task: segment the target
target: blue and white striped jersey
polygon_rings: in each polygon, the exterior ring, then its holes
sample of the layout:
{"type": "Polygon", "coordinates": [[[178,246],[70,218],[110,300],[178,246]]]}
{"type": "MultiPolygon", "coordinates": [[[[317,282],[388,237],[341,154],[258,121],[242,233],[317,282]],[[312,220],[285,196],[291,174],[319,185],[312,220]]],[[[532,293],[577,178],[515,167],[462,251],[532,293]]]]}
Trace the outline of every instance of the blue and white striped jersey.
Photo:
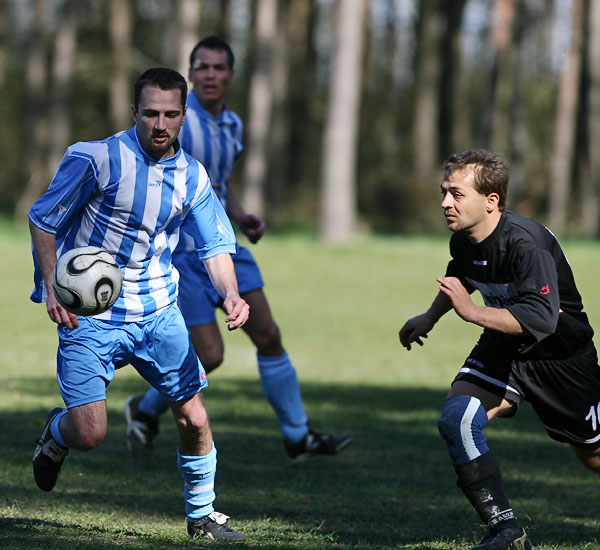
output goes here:
{"type": "Polygon", "coordinates": [[[181,146],[185,151],[203,164],[224,207],[226,207],[228,183],[232,173],[235,160],[239,157],[243,150],[243,123],[236,113],[225,109],[216,117],[209,113],[198,101],[194,93],[190,92],[187,98],[187,110],[185,122],[180,134],[181,146]]]}
{"type": "MultiPolygon", "coordinates": [[[[179,275],[171,262],[171,254],[179,242],[180,230],[192,236],[200,259],[206,259],[221,253],[235,253],[235,236],[229,220],[211,185],[204,167],[178,147],[175,154],[158,161],[148,155],[139,144],[135,127],[101,141],[77,143],[68,148],[48,189],[29,211],[29,218],[37,227],[56,236],[58,256],[75,247],[91,245],[103,248],[114,256],[123,271],[123,288],[119,298],[113,307],[97,318],[124,322],[137,321],[149,318],[176,301],[179,275]]],[[[35,302],[45,301],[47,294],[35,255],[35,288],[31,298],[35,302]]]]}

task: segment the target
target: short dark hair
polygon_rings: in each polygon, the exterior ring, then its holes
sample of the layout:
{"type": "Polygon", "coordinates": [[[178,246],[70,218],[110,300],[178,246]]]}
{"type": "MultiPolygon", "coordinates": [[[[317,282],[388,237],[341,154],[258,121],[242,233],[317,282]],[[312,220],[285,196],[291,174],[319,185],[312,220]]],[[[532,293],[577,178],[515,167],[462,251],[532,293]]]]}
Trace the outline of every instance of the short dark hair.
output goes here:
{"type": "Polygon", "coordinates": [[[509,167],[507,163],[503,158],[484,149],[474,149],[463,152],[454,154],[449,157],[444,164],[444,179],[447,180],[452,173],[463,169],[469,166],[473,166],[475,189],[480,193],[486,195],[493,193],[498,194],[499,198],[498,206],[500,211],[504,210],[506,206],[509,175],[509,167]]]}
{"type": "Polygon", "coordinates": [[[235,59],[232,49],[228,43],[217,35],[212,35],[202,39],[195,45],[190,54],[189,61],[190,67],[192,67],[195,59],[196,53],[200,48],[204,48],[221,51],[225,51],[227,56],[229,69],[233,70],[235,59]]]}
{"type": "Polygon", "coordinates": [[[185,106],[187,97],[187,83],[184,77],[178,72],[172,69],[164,67],[149,68],[137,78],[134,83],[134,108],[138,108],[142,89],[148,85],[155,85],[159,87],[163,90],[180,89],[181,93],[181,100],[182,106],[185,106]]]}

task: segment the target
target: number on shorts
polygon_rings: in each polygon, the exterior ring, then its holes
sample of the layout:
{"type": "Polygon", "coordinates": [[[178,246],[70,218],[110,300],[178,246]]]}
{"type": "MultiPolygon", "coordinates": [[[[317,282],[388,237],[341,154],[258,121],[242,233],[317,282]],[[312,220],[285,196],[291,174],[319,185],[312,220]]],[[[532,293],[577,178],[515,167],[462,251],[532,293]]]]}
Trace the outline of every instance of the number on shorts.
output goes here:
{"type": "Polygon", "coordinates": [[[593,431],[596,431],[598,424],[598,420],[600,417],[600,403],[599,403],[595,406],[591,406],[588,414],[585,418],[586,421],[590,419],[592,423],[592,427],[593,431]]]}

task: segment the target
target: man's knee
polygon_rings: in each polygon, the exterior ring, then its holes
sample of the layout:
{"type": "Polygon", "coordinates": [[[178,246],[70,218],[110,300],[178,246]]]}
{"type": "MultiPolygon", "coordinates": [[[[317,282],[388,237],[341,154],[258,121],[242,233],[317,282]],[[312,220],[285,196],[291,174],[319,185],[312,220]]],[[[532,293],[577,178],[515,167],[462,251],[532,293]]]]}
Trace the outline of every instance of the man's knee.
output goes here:
{"type": "Polygon", "coordinates": [[[199,358],[206,372],[208,373],[216,369],[222,364],[224,357],[224,346],[222,341],[214,341],[209,343],[198,338],[194,338],[193,332],[192,337],[195,351],[199,358]]]}
{"type": "Polygon", "coordinates": [[[68,431],[63,436],[70,447],[74,448],[80,451],[89,451],[99,446],[106,436],[106,423],[87,423],[83,424],[72,421],[68,423],[68,431]]]}
{"type": "Polygon", "coordinates": [[[224,357],[223,349],[219,350],[215,350],[211,352],[205,353],[203,355],[200,359],[206,373],[212,372],[222,364],[224,357]]]}
{"type": "Polygon", "coordinates": [[[176,422],[180,428],[187,435],[201,434],[208,429],[209,423],[208,414],[199,396],[194,396],[186,405],[175,411],[176,422]]]}
{"type": "Polygon", "coordinates": [[[488,420],[486,412],[478,398],[466,396],[459,396],[447,399],[444,406],[441,417],[438,421],[438,427],[440,434],[445,441],[451,458],[454,464],[460,464],[468,462],[489,451],[483,429],[488,420]]]}
{"type": "Polygon", "coordinates": [[[68,415],[65,415],[61,421],[60,426],[61,433],[67,444],[71,447],[81,451],[89,451],[99,446],[106,436],[107,428],[107,419],[105,401],[98,401],[69,409],[68,415]]]}
{"type": "Polygon", "coordinates": [[[275,356],[280,355],[283,351],[280,331],[278,326],[274,321],[263,326],[259,334],[254,335],[257,351],[260,355],[269,356],[275,356]]]}

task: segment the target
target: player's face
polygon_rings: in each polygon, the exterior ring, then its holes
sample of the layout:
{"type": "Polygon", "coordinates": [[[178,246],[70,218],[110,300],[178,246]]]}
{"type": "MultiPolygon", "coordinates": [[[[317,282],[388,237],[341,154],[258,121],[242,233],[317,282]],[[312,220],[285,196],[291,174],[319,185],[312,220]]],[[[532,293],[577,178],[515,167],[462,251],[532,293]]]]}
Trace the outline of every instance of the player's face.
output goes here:
{"type": "Polygon", "coordinates": [[[473,169],[467,167],[466,169],[454,172],[441,183],[442,199],[442,205],[448,227],[452,232],[464,232],[471,237],[477,237],[479,233],[487,231],[488,216],[490,203],[488,197],[475,190],[473,169]]]}
{"type": "Polygon", "coordinates": [[[132,106],[133,116],[139,141],[148,154],[157,159],[169,156],[174,153],[173,143],[178,135],[185,118],[185,108],[182,104],[181,92],[179,88],[164,90],[155,85],[147,85],[141,91],[138,108],[132,106]]]}
{"type": "Polygon", "coordinates": [[[225,100],[225,96],[228,89],[234,78],[234,71],[229,68],[227,54],[225,51],[206,48],[200,48],[195,52],[194,61],[190,69],[189,76],[195,96],[203,107],[216,116],[222,111],[225,100]]]}

